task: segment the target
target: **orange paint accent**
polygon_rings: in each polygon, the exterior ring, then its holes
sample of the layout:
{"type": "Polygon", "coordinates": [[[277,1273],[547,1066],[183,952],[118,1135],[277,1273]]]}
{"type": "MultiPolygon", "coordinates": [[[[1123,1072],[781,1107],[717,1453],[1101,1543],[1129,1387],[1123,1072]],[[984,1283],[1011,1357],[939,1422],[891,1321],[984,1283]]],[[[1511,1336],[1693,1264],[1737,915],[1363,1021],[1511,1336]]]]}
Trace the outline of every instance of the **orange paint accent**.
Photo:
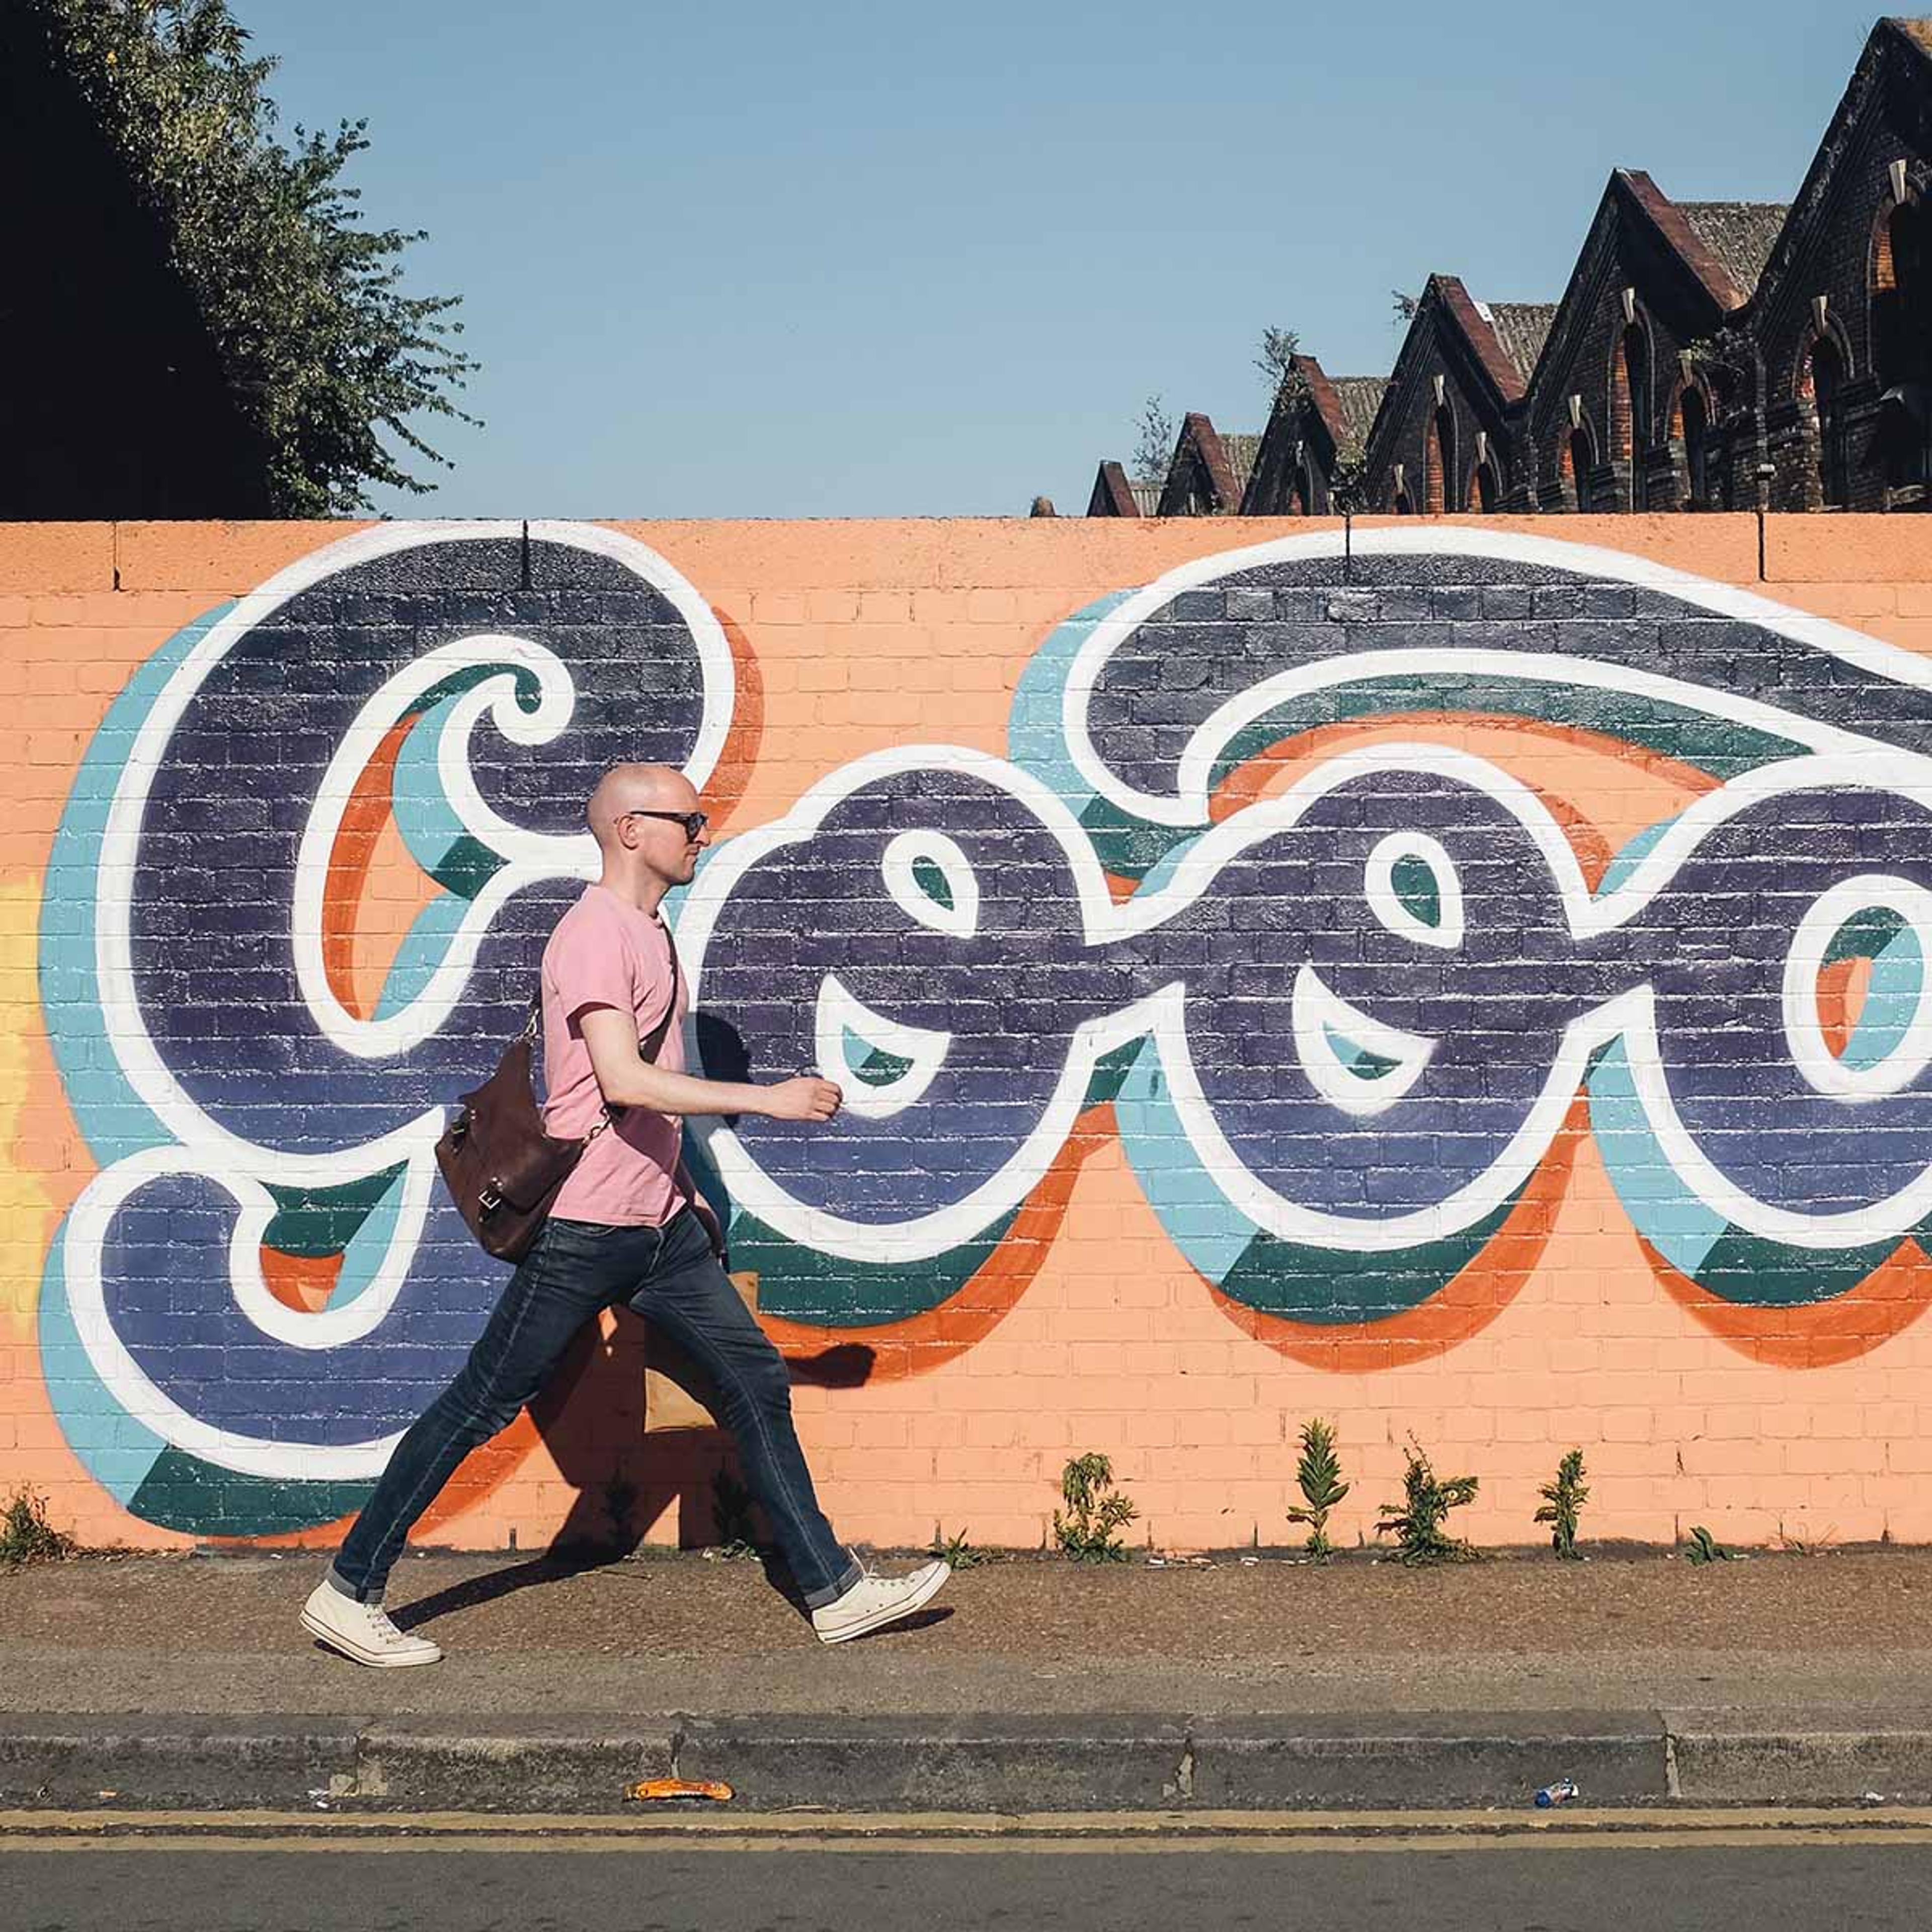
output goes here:
{"type": "Polygon", "coordinates": [[[1413,1309],[1382,1321],[1331,1326],[1306,1323],[1250,1308],[1208,1284],[1213,1304],[1236,1328],[1280,1353],[1310,1366],[1340,1374],[1357,1374],[1410,1365],[1454,1348],[1486,1328],[1518,1294],[1535,1269],[1551,1239],[1558,1209],[1568,1185],[1577,1148],[1588,1131],[1587,1102],[1580,1094],[1546,1156],[1532,1175],[1516,1204],[1484,1249],[1430,1299],[1413,1309]]]}
{"type": "Polygon", "coordinates": [[[731,724],[713,773],[704,788],[704,801],[712,815],[713,834],[723,835],[748,790],[758,763],[765,717],[764,683],[756,651],[740,626],[722,611],[713,610],[730,648],[734,681],[731,724]]]}
{"type": "Polygon", "coordinates": [[[363,770],[344,811],[326,876],[322,909],[322,951],[326,974],[331,992],[346,1010],[366,1020],[374,1012],[374,1001],[365,1004],[358,994],[356,970],[356,939],[359,910],[370,881],[371,862],[393,810],[393,772],[400,749],[417,722],[413,716],[400,719],[391,728],[363,770]]]}
{"type": "Polygon", "coordinates": [[[1932,1305],[1932,1260],[1915,1239],[1903,1241],[1887,1260],[1846,1292],[1817,1303],[1776,1307],[1734,1304],[1708,1292],[1640,1239],[1639,1245],[1656,1277],[1676,1302],[1724,1342],[1752,1360],[1784,1369],[1813,1369],[1852,1360],[1904,1332],[1932,1305]]]}
{"type": "Polygon", "coordinates": [[[1834,1362],[1850,1362],[1910,1328],[1932,1304],[1932,1260],[1916,1240],[1905,1240],[1856,1286],[1823,1302],[1803,1302],[1793,1308],[1759,1308],[1713,1294],[1670,1263],[1645,1240],[1637,1240],[1652,1270],[1681,1308],[1686,1308],[1716,1337],[1752,1360],[1780,1368],[1825,1368],[1834,1362]]]}
{"type": "Polygon", "coordinates": [[[1868,958],[1856,956],[1826,964],[1818,973],[1816,1000],[1820,1028],[1829,1052],[1840,1057],[1849,1044],[1869,990],[1873,962],[1868,958]]]}
{"type": "Polygon", "coordinates": [[[326,1307],[339,1281],[343,1259],[341,1254],[316,1257],[296,1256],[266,1246],[260,1250],[264,1281],[271,1296],[282,1305],[299,1312],[318,1312],[326,1307]]]}

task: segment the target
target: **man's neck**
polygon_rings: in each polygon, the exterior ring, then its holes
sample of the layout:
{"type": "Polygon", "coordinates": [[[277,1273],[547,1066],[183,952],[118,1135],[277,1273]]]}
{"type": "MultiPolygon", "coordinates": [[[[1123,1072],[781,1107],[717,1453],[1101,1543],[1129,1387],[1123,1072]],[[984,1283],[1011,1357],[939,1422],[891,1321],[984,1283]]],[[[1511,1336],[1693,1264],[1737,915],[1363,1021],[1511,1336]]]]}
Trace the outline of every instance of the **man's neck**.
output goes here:
{"type": "Polygon", "coordinates": [[[648,876],[626,878],[607,868],[598,882],[602,886],[655,919],[668,888],[664,881],[648,876]]]}

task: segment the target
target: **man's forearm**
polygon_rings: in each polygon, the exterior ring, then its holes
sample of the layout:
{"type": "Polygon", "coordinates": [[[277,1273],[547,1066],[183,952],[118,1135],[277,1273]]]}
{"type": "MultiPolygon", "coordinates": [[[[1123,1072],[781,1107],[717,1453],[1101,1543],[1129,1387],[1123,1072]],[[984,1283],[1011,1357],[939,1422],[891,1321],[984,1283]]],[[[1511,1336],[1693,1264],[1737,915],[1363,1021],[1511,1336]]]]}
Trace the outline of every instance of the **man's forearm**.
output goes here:
{"type": "Polygon", "coordinates": [[[767,1090],[755,1084],[718,1082],[686,1075],[641,1062],[614,1082],[601,1082],[607,1102],[614,1106],[640,1107],[662,1114],[677,1116],[763,1114],[767,1108],[767,1090]]]}

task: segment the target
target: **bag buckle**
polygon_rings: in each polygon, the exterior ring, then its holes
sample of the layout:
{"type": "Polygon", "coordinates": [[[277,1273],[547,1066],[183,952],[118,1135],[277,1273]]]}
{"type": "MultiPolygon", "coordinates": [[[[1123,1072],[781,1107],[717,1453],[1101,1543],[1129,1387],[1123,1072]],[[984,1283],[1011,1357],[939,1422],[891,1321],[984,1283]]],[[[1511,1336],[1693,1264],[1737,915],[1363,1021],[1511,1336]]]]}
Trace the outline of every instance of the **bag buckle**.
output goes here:
{"type": "Polygon", "coordinates": [[[482,1216],[486,1219],[502,1205],[502,1198],[496,1184],[493,1182],[480,1191],[478,1198],[479,1208],[482,1216]]]}

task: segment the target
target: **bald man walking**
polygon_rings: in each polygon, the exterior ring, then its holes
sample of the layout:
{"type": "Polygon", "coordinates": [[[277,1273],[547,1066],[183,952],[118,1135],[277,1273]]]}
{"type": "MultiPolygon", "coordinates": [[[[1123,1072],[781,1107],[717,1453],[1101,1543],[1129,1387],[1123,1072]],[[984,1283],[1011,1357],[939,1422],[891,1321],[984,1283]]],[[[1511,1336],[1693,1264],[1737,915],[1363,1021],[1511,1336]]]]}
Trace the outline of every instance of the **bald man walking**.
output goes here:
{"type": "Polygon", "coordinates": [[[762,1507],[822,1642],[860,1636],[914,1612],[932,1598],[950,1573],[938,1562],[896,1579],[866,1572],[836,1537],[819,1507],[793,1424],[787,1369],[722,1270],[717,1226],[692,1184],[681,1155],[682,1122],[688,1115],[752,1114],[805,1124],[830,1120],[842,1104],[838,1086],[812,1076],[759,1085],[712,1082],[684,1072],[682,1027],[686,994],[659,905],[667,891],[690,881],[710,834],[696,791],[682,776],[664,766],[627,764],[606,773],[590,800],[586,815],[602,857],[602,874],[558,922],[544,951],[541,982],[548,1132],[564,1138],[596,1133],[562,1188],[533,1250],[518,1268],[461,1372],[398,1444],[380,1480],[302,1613],[304,1626],[325,1645],[364,1665],[389,1669],[435,1662],[442,1653],[433,1641],[400,1630],[382,1608],[385,1583],[409,1532],[469,1451],[506,1427],[543,1386],[582,1324],[612,1306],[626,1306],[674,1338],[714,1380],[753,1496],[762,1507]],[[647,1060],[640,1040],[662,1032],[662,1046],[647,1060]]]}

